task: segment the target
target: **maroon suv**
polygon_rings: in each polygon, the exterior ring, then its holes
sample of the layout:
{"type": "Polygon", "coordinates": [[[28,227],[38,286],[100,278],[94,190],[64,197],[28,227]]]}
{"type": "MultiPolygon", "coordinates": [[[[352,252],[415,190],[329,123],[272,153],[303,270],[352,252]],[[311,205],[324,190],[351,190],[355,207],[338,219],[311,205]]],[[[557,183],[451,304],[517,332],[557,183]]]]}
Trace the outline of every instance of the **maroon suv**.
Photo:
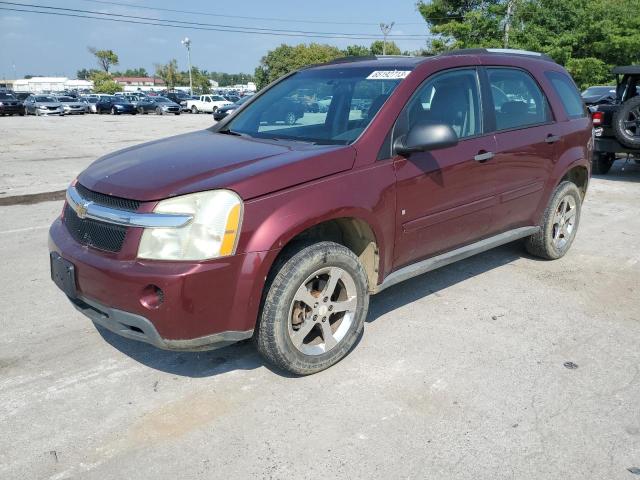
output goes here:
{"type": "Polygon", "coordinates": [[[454,52],[428,58],[394,57],[350,58],[293,72],[271,85],[212,128],[151,142],[104,156],[84,171],[69,187],[63,213],[50,227],[51,276],[76,307],[96,323],[125,337],[176,350],[210,349],[253,337],[260,352],[276,365],[301,375],[320,371],[344,357],[362,333],[370,295],[409,278],[513,240],[524,239],[529,253],[552,260],[564,256],[575,238],[590,173],[592,126],[572,79],[563,68],[544,56],[530,52],[481,49],[454,52]],[[283,102],[323,100],[329,107],[307,112],[293,123],[274,120],[272,114],[283,102]]]}

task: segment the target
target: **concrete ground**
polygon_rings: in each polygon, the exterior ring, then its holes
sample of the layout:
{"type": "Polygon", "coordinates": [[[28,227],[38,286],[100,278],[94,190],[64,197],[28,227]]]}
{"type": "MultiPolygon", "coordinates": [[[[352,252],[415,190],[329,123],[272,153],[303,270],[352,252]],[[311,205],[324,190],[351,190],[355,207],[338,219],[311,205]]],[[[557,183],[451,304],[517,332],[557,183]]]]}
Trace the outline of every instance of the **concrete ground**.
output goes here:
{"type": "MultiPolygon", "coordinates": [[[[0,279],[0,479],[177,479],[282,478],[577,479],[634,480],[633,467],[640,468],[640,223],[639,207],[640,166],[617,164],[609,176],[592,179],[575,245],[565,258],[549,263],[525,255],[519,244],[508,245],[395,286],[373,297],[364,335],[356,349],[335,367],[311,377],[293,378],[266,366],[248,343],[206,353],[167,353],[97,329],[68,303],[49,279],[46,239],[48,225],[61,210],[61,201],[0,207],[0,279]]],[[[64,168],[59,185],[64,185],[89,161],[90,149],[114,148],[153,136],[146,128],[156,129],[158,135],[205,126],[205,121],[186,115],[176,118],[131,118],[119,144],[111,136],[120,118],[86,118],[80,122],[106,122],[102,146],[83,145],[82,138],[101,138],[98,131],[62,132],[54,150],[64,168]],[[75,148],[82,148],[82,160],[71,161],[75,148]]],[[[26,148],[10,147],[16,174],[21,161],[27,166],[52,151],[36,130],[19,133],[26,148]]],[[[77,119],[30,119],[0,119],[2,132],[9,122],[73,122],[77,119]]]]}

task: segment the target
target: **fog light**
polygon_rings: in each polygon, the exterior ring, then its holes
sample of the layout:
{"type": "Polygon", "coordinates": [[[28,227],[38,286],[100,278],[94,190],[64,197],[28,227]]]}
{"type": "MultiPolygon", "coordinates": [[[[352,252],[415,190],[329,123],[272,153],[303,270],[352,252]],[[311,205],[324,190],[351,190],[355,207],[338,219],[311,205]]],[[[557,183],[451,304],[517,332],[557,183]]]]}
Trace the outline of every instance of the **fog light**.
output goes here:
{"type": "Polygon", "coordinates": [[[164,300],[164,294],[161,288],[155,285],[151,284],[143,289],[142,294],[140,298],[140,302],[145,308],[152,309],[156,309],[160,307],[164,300]]]}

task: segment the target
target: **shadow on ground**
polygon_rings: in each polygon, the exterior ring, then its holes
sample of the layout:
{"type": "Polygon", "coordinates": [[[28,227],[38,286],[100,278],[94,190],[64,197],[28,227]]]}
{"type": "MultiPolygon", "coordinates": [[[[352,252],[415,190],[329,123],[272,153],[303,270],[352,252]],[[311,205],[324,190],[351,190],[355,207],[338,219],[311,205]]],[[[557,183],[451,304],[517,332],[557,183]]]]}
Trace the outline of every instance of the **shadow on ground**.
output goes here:
{"type": "MultiPolygon", "coordinates": [[[[199,352],[175,352],[162,350],[143,343],[126,339],[100,327],[96,328],[107,342],[122,353],[151,368],[176,375],[198,378],[213,376],[235,370],[251,370],[264,366],[280,376],[293,376],[274,367],[265,362],[255,349],[251,341],[247,340],[218,350],[199,352]]],[[[366,321],[370,323],[400,307],[426,296],[434,294],[441,290],[511,262],[526,255],[521,242],[514,242],[415,278],[394,286],[372,297],[366,321]]],[[[391,316],[387,321],[394,321],[391,316]]]]}
{"type": "Polygon", "coordinates": [[[626,159],[617,159],[614,163],[610,171],[604,175],[593,175],[594,178],[597,178],[602,180],[613,181],[640,183],[640,164],[635,163],[634,160],[627,161],[626,159]]]}

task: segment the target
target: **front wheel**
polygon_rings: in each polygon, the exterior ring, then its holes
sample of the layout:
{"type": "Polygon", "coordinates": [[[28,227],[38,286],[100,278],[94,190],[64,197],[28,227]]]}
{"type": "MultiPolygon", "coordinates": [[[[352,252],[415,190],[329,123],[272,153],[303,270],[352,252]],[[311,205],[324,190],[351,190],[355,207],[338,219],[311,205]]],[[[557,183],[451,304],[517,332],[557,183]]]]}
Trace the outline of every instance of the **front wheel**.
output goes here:
{"type": "Polygon", "coordinates": [[[161,107],[157,107],[155,113],[158,115],[163,115],[163,112],[161,107]]]}
{"type": "Polygon", "coordinates": [[[532,255],[551,260],[560,258],[565,255],[574,241],[579,223],[581,211],[582,198],[578,188],[573,182],[564,181],[557,186],[544,213],[540,231],[526,239],[525,244],[527,251],[532,255]]]}
{"type": "Polygon", "coordinates": [[[333,365],[345,357],[361,335],[368,309],[369,299],[366,274],[356,255],[346,247],[332,242],[321,242],[298,248],[282,261],[270,278],[262,307],[259,325],[256,329],[255,339],[259,351],[268,360],[279,367],[299,375],[313,374],[333,365]]]}
{"type": "Polygon", "coordinates": [[[114,106],[111,110],[111,114],[113,115],[117,115],[117,113],[118,113],[116,108],[114,106]]]}
{"type": "Polygon", "coordinates": [[[199,113],[198,109],[194,104],[191,108],[191,113],[195,114],[199,113]]]}

